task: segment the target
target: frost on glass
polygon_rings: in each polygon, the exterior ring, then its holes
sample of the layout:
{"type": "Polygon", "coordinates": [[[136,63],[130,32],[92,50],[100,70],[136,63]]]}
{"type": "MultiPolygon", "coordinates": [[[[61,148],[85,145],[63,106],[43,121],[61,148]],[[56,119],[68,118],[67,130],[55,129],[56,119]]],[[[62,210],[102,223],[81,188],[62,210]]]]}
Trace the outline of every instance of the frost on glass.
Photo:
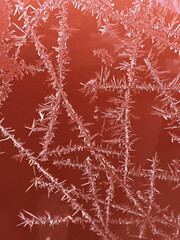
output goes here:
{"type": "MultiPolygon", "coordinates": [[[[29,225],[33,239],[79,239],[125,240],[132,239],[155,239],[176,240],[180,239],[179,191],[180,183],[180,72],[180,14],[179,1],[153,0],[131,0],[127,1],[109,0],[0,0],[0,98],[1,166],[4,163],[8,177],[3,177],[2,184],[6,185],[9,179],[20,179],[18,184],[23,185],[22,191],[30,201],[24,202],[22,208],[18,205],[18,218],[15,223],[17,232],[29,225]],[[26,168],[33,171],[26,174],[26,168]],[[31,201],[36,205],[31,209],[31,201]],[[43,233],[39,226],[47,230],[43,233]],[[44,203],[44,212],[37,209],[42,209],[44,203]]],[[[12,190],[7,188],[6,193],[12,190]]]]}

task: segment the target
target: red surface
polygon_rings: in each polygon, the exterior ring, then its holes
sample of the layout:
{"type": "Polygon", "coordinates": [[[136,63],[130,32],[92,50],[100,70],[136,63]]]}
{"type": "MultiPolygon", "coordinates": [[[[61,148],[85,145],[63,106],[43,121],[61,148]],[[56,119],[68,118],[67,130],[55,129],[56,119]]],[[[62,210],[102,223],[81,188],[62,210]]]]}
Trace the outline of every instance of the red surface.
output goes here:
{"type": "MultiPolygon", "coordinates": [[[[48,198],[46,190],[37,189],[33,187],[26,192],[34,176],[33,168],[30,168],[25,161],[20,162],[12,157],[18,153],[10,140],[7,141],[2,141],[0,149],[4,153],[0,155],[1,166],[0,169],[0,179],[1,183],[0,192],[0,240],[8,240],[12,239],[16,240],[41,240],[64,240],[99,239],[94,232],[89,231],[86,227],[83,231],[80,225],[72,225],[71,223],[69,227],[61,226],[55,226],[54,230],[49,227],[34,226],[30,232],[29,227],[17,226],[21,221],[18,215],[20,211],[24,209],[38,216],[44,214],[44,210],[48,211],[53,215],[65,216],[72,213],[72,211],[65,202],[60,201],[62,195],[57,193],[52,195],[48,198]]],[[[84,122],[92,122],[95,124],[89,127],[92,135],[101,131],[101,126],[103,122],[99,112],[93,112],[97,105],[102,112],[114,105],[106,100],[114,97],[115,93],[99,91],[97,101],[90,104],[90,96],[84,97],[83,93],[78,90],[83,87],[80,83],[86,83],[96,77],[95,73],[100,71],[102,63],[99,58],[93,55],[93,49],[106,48],[115,58],[117,54],[113,52],[113,45],[117,44],[117,40],[107,36],[101,36],[97,30],[96,18],[87,13],[83,15],[81,11],[71,6],[68,9],[68,23],[71,27],[79,29],[72,34],[68,41],[68,45],[70,62],[67,68],[71,70],[66,73],[66,77],[64,81],[64,88],[68,95],[68,99],[79,116],[83,116],[84,122]]],[[[172,143],[170,137],[165,129],[167,126],[167,121],[161,117],[151,114],[153,110],[152,105],[161,106],[161,98],[156,98],[155,92],[140,92],[132,96],[134,102],[132,112],[137,117],[132,119],[132,125],[133,133],[140,139],[134,143],[131,154],[132,162],[137,168],[140,164],[143,169],[148,169],[150,164],[146,159],[153,157],[156,151],[160,160],[160,168],[168,171],[169,165],[173,159],[179,159],[180,155],[179,143],[172,143]]],[[[29,149],[37,155],[42,149],[39,143],[43,135],[42,133],[33,133],[28,137],[30,131],[25,127],[30,127],[34,119],[40,118],[36,110],[44,101],[44,97],[55,92],[48,86],[47,79],[48,75],[46,71],[45,73],[36,73],[34,77],[30,74],[23,76],[22,80],[13,79],[11,89],[7,99],[3,103],[1,109],[1,118],[4,118],[2,125],[6,127],[10,127],[15,130],[15,137],[23,142],[25,148],[29,149]]],[[[70,131],[76,125],[71,123],[66,111],[61,107],[60,113],[57,120],[58,121],[54,141],[51,147],[53,149],[59,145],[66,146],[71,141],[76,144],[84,142],[77,137],[79,131],[70,131]]],[[[179,212],[179,189],[171,190],[173,183],[162,182],[158,181],[158,188],[162,194],[156,198],[162,208],[170,204],[169,214],[173,209],[176,216],[179,212]]],[[[57,35],[51,28],[59,22],[52,13],[46,23],[42,23],[37,29],[39,35],[43,35],[42,42],[49,52],[54,51],[51,47],[56,45],[57,35]]],[[[178,54],[167,48],[159,58],[158,64],[165,70],[170,70],[169,76],[171,80],[179,73],[179,64],[177,64],[178,54]]],[[[82,184],[81,173],[63,168],[62,171],[52,168],[45,161],[44,166],[49,168],[52,174],[56,176],[61,181],[67,178],[67,187],[72,183],[78,186],[82,184]]],[[[27,45],[23,47],[19,57],[23,59],[28,63],[36,64],[36,60],[39,60],[32,41],[28,40],[27,45]]],[[[6,1],[1,2],[0,10],[0,17],[2,21],[0,28],[1,39],[5,39],[7,27],[8,20],[7,16],[6,1]]],[[[130,235],[124,226],[116,227],[115,233],[123,239],[136,239],[130,236],[139,234],[138,229],[133,229],[130,235]]],[[[11,29],[15,30],[17,35],[22,35],[21,31],[17,29],[13,23],[17,24],[22,27],[23,20],[18,21],[18,14],[14,16],[11,14],[11,29]]],[[[121,4],[115,1],[117,10],[126,9],[126,7],[132,7],[131,1],[121,1],[121,4]]],[[[1,51],[0,60],[0,67],[6,66],[17,67],[13,63],[9,64],[1,51]]],[[[122,74],[116,68],[120,60],[116,57],[116,61],[112,67],[112,74],[122,77],[122,74]]],[[[145,180],[138,177],[132,184],[135,192],[145,180]]],[[[148,38],[145,42],[145,50],[149,50],[153,44],[148,38]]],[[[110,138],[111,133],[104,131],[102,139],[110,138]]],[[[147,239],[158,239],[158,237],[154,237],[147,231],[147,239]]],[[[87,152],[79,155],[80,161],[87,156],[87,152]]],[[[121,204],[127,203],[122,191],[121,204]]],[[[36,1],[29,1],[27,5],[31,3],[33,7],[37,5],[36,1]]],[[[102,136],[98,137],[94,140],[99,144],[102,136]]],[[[55,63],[55,53],[52,53],[52,62],[55,63]]],[[[12,9],[15,10],[15,4],[12,0],[12,9]]],[[[179,100],[179,91],[175,97],[179,100]]],[[[116,195],[117,201],[119,201],[120,195],[116,195]]],[[[77,158],[73,154],[68,157],[77,158]]],[[[123,28],[120,34],[124,35],[123,28]]],[[[109,127],[107,122],[105,128],[109,127]]],[[[141,78],[145,77],[142,73],[141,78]]],[[[49,161],[53,161],[50,157],[49,161]]]]}

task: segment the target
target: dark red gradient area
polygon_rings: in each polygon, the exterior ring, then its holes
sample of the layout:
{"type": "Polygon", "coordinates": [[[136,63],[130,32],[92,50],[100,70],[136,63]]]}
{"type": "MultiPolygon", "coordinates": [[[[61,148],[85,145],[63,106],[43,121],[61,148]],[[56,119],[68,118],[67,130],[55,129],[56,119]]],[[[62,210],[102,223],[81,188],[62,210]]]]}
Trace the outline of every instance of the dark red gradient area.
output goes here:
{"type": "Polygon", "coordinates": [[[0,0],[0,159],[1,163],[0,174],[0,240],[90,240],[129,240],[133,239],[164,240],[180,240],[180,234],[180,147],[180,12],[179,0],[26,0],[0,0]]]}

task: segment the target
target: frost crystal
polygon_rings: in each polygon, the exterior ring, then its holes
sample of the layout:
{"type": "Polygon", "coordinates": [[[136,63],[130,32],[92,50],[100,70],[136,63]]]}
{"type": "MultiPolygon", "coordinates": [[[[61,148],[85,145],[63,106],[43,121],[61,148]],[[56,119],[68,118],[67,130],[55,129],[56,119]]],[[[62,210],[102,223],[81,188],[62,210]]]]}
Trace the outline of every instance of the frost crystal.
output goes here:
{"type": "MultiPolygon", "coordinates": [[[[180,220],[178,200],[180,185],[180,71],[180,7],[178,1],[154,0],[131,0],[127,1],[109,0],[0,0],[0,97],[1,117],[0,126],[1,162],[7,166],[8,174],[21,176],[21,170],[13,170],[12,157],[19,160],[33,170],[33,179],[24,192],[29,196],[35,187],[42,194],[48,192],[50,206],[45,204],[44,212],[29,209],[28,200],[19,214],[20,222],[16,225],[33,227],[37,225],[49,230],[44,236],[38,226],[38,233],[43,239],[84,239],[77,229],[75,238],[71,237],[74,227],[84,229],[85,239],[120,240],[137,239],[149,239],[180,240],[180,220]],[[47,226],[54,227],[55,233],[57,224],[60,229],[56,238],[47,226]]],[[[36,200],[32,193],[37,208],[41,208],[44,200],[36,200]]],[[[8,180],[3,178],[3,183],[7,184],[8,180]]]]}

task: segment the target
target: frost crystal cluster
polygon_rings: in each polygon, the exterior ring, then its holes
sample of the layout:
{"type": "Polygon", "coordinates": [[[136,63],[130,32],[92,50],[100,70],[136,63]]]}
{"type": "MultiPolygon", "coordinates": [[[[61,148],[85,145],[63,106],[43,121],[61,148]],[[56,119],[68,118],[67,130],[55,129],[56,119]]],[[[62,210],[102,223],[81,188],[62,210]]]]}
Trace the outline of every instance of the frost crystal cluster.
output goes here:
{"type": "MultiPolygon", "coordinates": [[[[29,198],[34,188],[47,194],[50,200],[54,194],[63,209],[54,214],[44,208],[44,214],[39,214],[30,209],[19,210],[19,220],[17,229],[28,225],[33,232],[34,225],[47,226],[65,225],[69,232],[73,228],[85,234],[84,238],[108,240],[150,239],[180,240],[180,216],[179,212],[180,188],[180,59],[180,6],[178,1],[144,0],[0,0],[0,99],[1,115],[0,126],[1,162],[18,160],[32,170],[33,178],[25,191],[29,198]]],[[[55,239],[51,237],[47,234],[45,239],[55,239]]],[[[56,239],[63,239],[61,234],[56,239]]],[[[21,171],[15,173],[21,176],[21,171]]],[[[70,236],[69,240],[76,239],[70,236]]]]}

